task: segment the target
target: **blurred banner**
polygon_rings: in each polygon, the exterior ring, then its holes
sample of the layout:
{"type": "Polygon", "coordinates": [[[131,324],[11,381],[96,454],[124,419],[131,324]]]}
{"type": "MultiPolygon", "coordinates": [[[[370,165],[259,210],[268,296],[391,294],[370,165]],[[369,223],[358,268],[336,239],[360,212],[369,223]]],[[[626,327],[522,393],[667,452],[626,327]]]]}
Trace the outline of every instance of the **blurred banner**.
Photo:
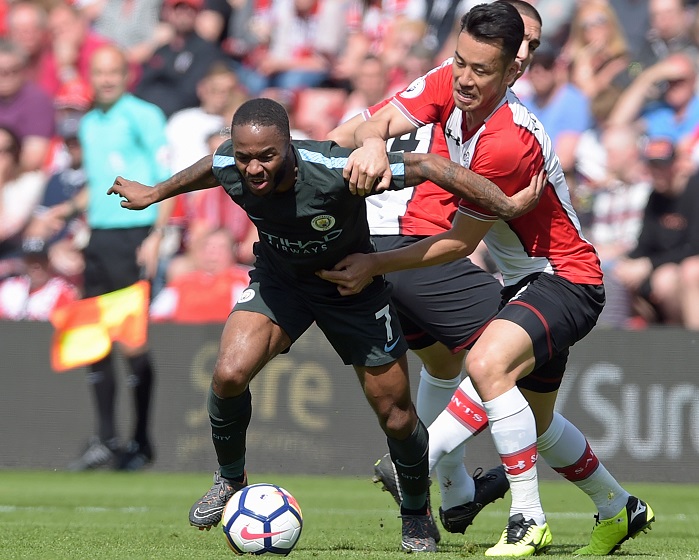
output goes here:
{"type": "MultiPolygon", "coordinates": [[[[559,410],[586,434],[592,447],[610,471],[623,481],[699,482],[699,333],[669,328],[657,328],[635,332],[596,330],[572,349],[565,381],[559,395],[559,410]]],[[[278,356],[258,376],[252,387],[254,412],[248,439],[248,471],[263,473],[312,473],[371,477],[373,462],[387,452],[385,439],[350,367],[344,366],[315,326],[298,341],[287,355],[278,356]]],[[[49,358],[52,329],[50,324],[0,322],[0,351],[3,363],[0,390],[0,468],[62,469],[79,454],[93,430],[94,414],[84,369],[75,369],[59,375],[52,371],[49,358]]],[[[154,419],[152,434],[157,456],[154,469],[185,471],[214,471],[217,466],[211,440],[205,400],[223,326],[150,325],[149,337],[157,370],[154,419]]],[[[487,469],[498,462],[488,430],[468,443],[466,462],[470,472],[480,465],[487,469]]],[[[130,437],[132,401],[128,391],[124,363],[119,363],[119,426],[122,439],[130,437]]],[[[413,393],[417,387],[418,361],[410,354],[413,393]]],[[[558,476],[541,461],[540,477],[553,480],[558,476]]]]}

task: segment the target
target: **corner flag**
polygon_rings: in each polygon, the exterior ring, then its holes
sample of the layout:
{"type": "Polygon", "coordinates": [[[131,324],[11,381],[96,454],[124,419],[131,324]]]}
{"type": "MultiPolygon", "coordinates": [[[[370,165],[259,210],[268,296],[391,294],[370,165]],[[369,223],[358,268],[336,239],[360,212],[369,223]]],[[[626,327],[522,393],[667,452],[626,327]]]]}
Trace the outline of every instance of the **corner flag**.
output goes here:
{"type": "Polygon", "coordinates": [[[143,279],[134,284],[122,289],[95,297],[79,300],[58,308],[52,313],[50,320],[55,329],[51,345],[51,364],[54,371],[61,372],[93,363],[105,357],[111,350],[112,342],[119,342],[128,347],[137,348],[147,343],[148,315],[148,305],[151,285],[143,279]]]}

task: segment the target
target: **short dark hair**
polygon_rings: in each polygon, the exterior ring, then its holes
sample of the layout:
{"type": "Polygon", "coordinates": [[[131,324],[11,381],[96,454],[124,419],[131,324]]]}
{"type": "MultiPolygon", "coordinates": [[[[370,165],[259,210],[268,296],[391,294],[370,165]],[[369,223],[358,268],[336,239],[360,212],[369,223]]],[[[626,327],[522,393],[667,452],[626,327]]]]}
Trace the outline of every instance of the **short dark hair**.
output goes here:
{"type": "Polygon", "coordinates": [[[523,0],[503,0],[515,7],[521,16],[525,16],[530,18],[536,21],[541,25],[543,25],[543,21],[540,14],[536,8],[530,3],[523,0]]]}
{"type": "Polygon", "coordinates": [[[497,0],[491,3],[476,5],[461,18],[461,33],[466,33],[479,41],[491,44],[496,42],[501,45],[503,53],[503,60],[508,64],[515,60],[524,36],[524,26],[521,15],[511,3],[503,0],[497,0]]]}
{"type": "Polygon", "coordinates": [[[263,126],[271,126],[277,128],[282,135],[286,137],[291,137],[290,128],[289,117],[283,106],[274,100],[267,98],[255,98],[245,102],[238,108],[233,117],[232,122],[232,127],[253,124],[263,126]]]}

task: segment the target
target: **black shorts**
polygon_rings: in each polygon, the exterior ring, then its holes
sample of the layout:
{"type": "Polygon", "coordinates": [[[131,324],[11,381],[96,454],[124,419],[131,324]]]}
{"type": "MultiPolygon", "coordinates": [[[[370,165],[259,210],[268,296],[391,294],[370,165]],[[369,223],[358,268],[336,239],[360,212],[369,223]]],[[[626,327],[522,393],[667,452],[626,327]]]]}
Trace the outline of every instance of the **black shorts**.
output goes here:
{"type": "MultiPolygon", "coordinates": [[[[500,283],[466,257],[449,263],[427,267],[404,270],[387,274],[385,279],[393,285],[392,298],[398,312],[402,328],[411,349],[417,350],[427,347],[439,341],[455,352],[466,348],[470,348],[487,324],[497,313],[502,287],[500,283]]],[[[394,235],[390,236],[371,236],[378,251],[385,251],[410,245],[423,238],[417,237],[394,235]]]]}
{"type": "Polygon", "coordinates": [[[254,269],[250,272],[251,282],[235,304],[234,311],[242,310],[260,313],[268,317],[286,332],[293,342],[299,338],[315,321],[344,363],[349,365],[374,367],[393,362],[407,352],[407,344],[403,335],[396,311],[390,301],[390,286],[381,278],[376,278],[373,283],[358,294],[350,296],[340,296],[336,285],[311,275],[291,279],[269,268],[258,258],[254,269]]]}
{"type": "Polygon", "coordinates": [[[560,386],[568,357],[569,347],[586,336],[595,325],[605,303],[605,294],[603,285],[592,285],[576,284],[555,275],[540,273],[529,277],[515,286],[505,288],[503,292],[502,307],[496,318],[508,320],[521,326],[529,335],[532,341],[535,359],[535,368],[529,375],[519,380],[517,385],[522,388],[541,393],[556,391],[560,386]]]}
{"type": "Polygon", "coordinates": [[[89,242],[84,251],[85,264],[84,277],[84,287],[85,297],[92,297],[124,288],[133,284],[142,278],[141,268],[136,261],[136,250],[149,234],[150,227],[136,227],[119,229],[95,229],[91,231],[89,242]]]}

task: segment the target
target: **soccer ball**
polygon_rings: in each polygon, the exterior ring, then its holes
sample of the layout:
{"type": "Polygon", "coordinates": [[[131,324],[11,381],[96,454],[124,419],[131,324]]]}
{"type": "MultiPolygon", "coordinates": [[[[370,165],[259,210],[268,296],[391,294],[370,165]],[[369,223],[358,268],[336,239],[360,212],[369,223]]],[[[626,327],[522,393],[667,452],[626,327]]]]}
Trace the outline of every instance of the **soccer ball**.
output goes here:
{"type": "Polygon", "coordinates": [[[296,544],[300,536],[303,522],[301,510],[296,500],[288,491],[274,484],[258,483],[246,487],[234,494],[225,506],[222,517],[223,523],[223,531],[229,546],[236,554],[276,555],[287,556],[296,544]]]}

